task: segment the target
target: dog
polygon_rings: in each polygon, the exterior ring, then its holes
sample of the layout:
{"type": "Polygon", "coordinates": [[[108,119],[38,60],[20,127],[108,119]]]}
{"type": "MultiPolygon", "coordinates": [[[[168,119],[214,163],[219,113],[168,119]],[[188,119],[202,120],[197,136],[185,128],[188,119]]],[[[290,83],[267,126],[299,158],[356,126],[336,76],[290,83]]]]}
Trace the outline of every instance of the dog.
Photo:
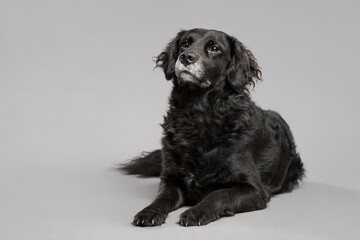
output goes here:
{"type": "Polygon", "coordinates": [[[163,129],[162,148],[133,159],[120,168],[128,174],[135,174],[145,177],[160,176],[161,181],[156,199],[151,204],[135,215],[133,222],[134,226],[156,226],[164,223],[168,213],[185,205],[192,206],[181,214],[179,222],[180,226],[203,226],[224,216],[230,216],[236,213],[253,211],[266,208],[268,202],[273,195],[292,191],[303,178],[305,170],[288,125],[278,113],[260,108],[252,101],[249,89],[253,88],[256,82],[262,80],[262,74],[254,55],[237,39],[221,31],[201,29],[193,29],[186,31],[180,31],[177,35],[155,59],[157,67],[162,68],[167,80],[172,80],[173,86],[169,101],[169,108],[162,124],[163,129]]]}

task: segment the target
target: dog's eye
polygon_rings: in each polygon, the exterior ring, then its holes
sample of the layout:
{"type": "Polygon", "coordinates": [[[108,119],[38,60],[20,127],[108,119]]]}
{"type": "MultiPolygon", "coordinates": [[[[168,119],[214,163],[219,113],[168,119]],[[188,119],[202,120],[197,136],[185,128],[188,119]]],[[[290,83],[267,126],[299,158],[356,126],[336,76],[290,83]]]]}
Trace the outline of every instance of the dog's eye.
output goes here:
{"type": "Polygon", "coordinates": [[[190,45],[188,41],[184,41],[183,44],[182,42],[180,46],[183,48],[188,48],[190,45]]]}
{"type": "Polygon", "coordinates": [[[212,46],[207,50],[211,52],[217,52],[221,50],[216,46],[214,46],[216,45],[212,46]]]}

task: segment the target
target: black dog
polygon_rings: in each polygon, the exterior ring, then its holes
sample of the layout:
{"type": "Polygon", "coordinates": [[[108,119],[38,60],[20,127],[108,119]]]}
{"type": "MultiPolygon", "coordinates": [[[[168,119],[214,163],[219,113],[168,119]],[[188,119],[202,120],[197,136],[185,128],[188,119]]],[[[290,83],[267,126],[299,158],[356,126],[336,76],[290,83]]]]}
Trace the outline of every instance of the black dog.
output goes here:
{"type": "Polygon", "coordinates": [[[129,174],[138,174],[145,177],[160,176],[161,181],[157,197],[151,204],[136,215],[133,222],[136,226],[153,226],[163,224],[168,213],[184,205],[195,205],[180,215],[180,225],[184,226],[205,225],[223,216],[228,216],[240,212],[254,211],[265,208],[272,195],[292,191],[304,175],[304,169],[288,125],[276,112],[260,109],[250,98],[248,88],[255,85],[255,80],[261,80],[261,72],[254,56],[242,43],[222,32],[212,30],[195,29],[188,31],[182,31],[168,44],[166,48],[156,59],[156,66],[163,68],[166,78],[173,81],[173,88],[169,102],[169,109],[162,125],[164,132],[161,149],[146,154],[121,167],[129,174]]]}

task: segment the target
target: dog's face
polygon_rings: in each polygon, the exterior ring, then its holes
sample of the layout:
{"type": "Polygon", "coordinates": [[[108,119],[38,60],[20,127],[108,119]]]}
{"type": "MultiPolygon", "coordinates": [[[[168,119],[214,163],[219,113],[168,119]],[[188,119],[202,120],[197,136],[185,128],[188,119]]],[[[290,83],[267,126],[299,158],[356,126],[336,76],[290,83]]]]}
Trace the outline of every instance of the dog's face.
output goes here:
{"type": "Polygon", "coordinates": [[[171,41],[163,52],[157,57],[156,61],[157,65],[163,68],[165,75],[168,80],[173,79],[175,84],[182,85],[188,85],[192,88],[200,88],[209,89],[217,85],[227,85],[238,91],[242,91],[249,85],[254,85],[253,78],[260,79],[261,73],[257,64],[256,60],[250,51],[245,48],[242,43],[226,34],[215,30],[195,29],[187,31],[182,31],[171,41]]]}
{"type": "Polygon", "coordinates": [[[183,83],[197,86],[201,88],[206,88],[213,84],[215,80],[219,78],[225,70],[230,61],[229,46],[227,36],[223,33],[215,31],[209,31],[196,29],[186,32],[179,41],[179,50],[177,59],[175,65],[175,74],[181,84],[183,83]]]}

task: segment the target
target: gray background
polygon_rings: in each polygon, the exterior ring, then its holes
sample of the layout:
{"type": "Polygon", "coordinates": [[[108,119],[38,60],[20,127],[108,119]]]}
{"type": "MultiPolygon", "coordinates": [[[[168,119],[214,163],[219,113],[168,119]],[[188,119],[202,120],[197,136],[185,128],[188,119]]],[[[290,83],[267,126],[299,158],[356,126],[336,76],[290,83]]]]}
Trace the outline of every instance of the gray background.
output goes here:
{"type": "MultiPolygon", "coordinates": [[[[288,237],[295,231],[300,239],[312,234],[325,239],[336,238],[339,230],[330,226],[340,224],[330,220],[336,212],[345,217],[342,221],[351,237],[359,234],[350,224],[359,223],[359,213],[356,201],[360,200],[359,160],[358,156],[360,127],[359,101],[360,1],[122,1],[108,0],[20,1],[0,0],[0,9],[0,238],[6,239],[50,239],[117,239],[124,233],[137,239],[157,230],[140,230],[129,225],[133,215],[155,197],[158,179],[144,180],[122,175],[110,170],[114,165],[136,155],[142,151],[160,148],[162,117],[166,110],[171,82],[166,82],[160,69],[153,70],[154,64],[152,57],[158,54],[179,30],[198,27],[222,30],[238,38],[253,52],[262,68],[264,81],[258,84],[252,94],[254,100],[262,107],[280,112],[290,125],[307,171],[306,183],[297,192],[272,200],[272,204],[264,215],[259,212],[226,219],[214,224],[209,236],[226,232],[226,227],[240,229],[244,237],[253,238],[251,220],[269,228],[258,234],[262,236],[288,237]],[[304,216],[305,221],[316,218],[319,223],[305,226],[303,231],[297,231],[297,220],[276,221],[265,218],[280,219],[287,206],[289,212],[304,213],[314,201],[322,205],[309,211],[312,215],[304,216]],[[357,213],[352,218],[344,213],[343,204],[357,213]],[[282,224],[288,225],[287,231],[278,233],[273,229],[282,224]],[[233,223],[234,219],[244,220],[249,228],[233,223]],[[328,196],[325,202],[320,196],[328,196]],[[297,202],[300,207],[293,210],[297,202]]],[[[168,228],[184,237],[191,231],[195,231],[195,235],[209,230],[182,230],[175,223],[181,211],[170,216],[168,228]]]]}

